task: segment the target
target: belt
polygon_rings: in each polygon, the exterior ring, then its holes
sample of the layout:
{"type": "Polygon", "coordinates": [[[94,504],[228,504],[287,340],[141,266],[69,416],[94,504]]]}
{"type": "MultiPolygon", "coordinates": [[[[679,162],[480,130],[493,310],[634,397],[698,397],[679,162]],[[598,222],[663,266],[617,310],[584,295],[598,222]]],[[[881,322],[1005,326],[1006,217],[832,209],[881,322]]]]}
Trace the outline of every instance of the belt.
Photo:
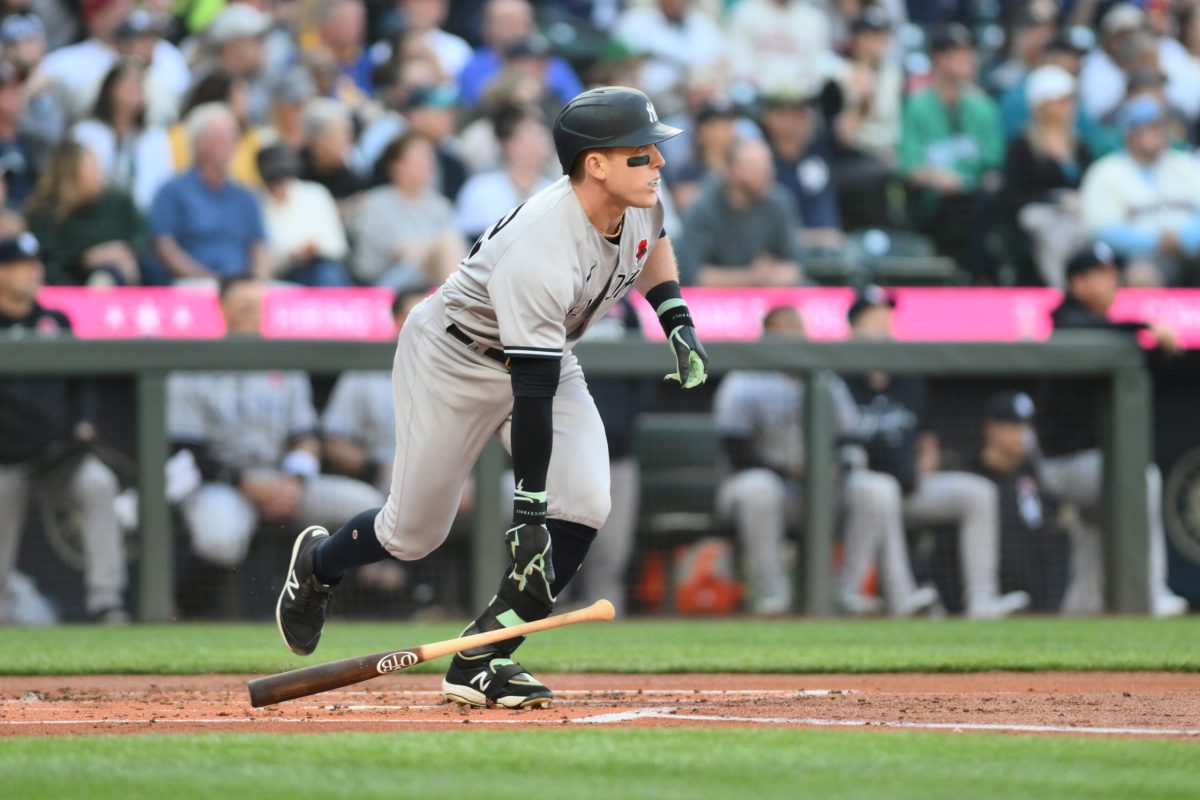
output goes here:
{"type": "Polygon", "coordinates": [[[486,346],[475,341],[455,325],[452,323],[446,327],[447,332],[454,338],[461,342],[474,352],[498,362],[503,365],[506,365],[507,360],[502,350],[486,346]]]}

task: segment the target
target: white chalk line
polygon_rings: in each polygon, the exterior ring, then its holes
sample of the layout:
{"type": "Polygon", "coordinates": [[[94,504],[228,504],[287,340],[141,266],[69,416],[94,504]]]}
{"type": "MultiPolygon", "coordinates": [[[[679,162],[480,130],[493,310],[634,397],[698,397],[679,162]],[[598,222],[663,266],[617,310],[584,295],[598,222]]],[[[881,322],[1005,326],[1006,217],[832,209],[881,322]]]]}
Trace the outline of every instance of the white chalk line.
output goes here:
{"type": "MultiPolygon", "coordinates": [[[[607,725],[640,720],[657,719],[694,722],[792,726],[796,727],[877,728],[965,732],[1057,733],[1083,735],[1111,735],[1177,737],[1200,737],[1200,729],[1121,727],[1102,727],[995,723],[949,723],[734,716],[677,713],[672,707],[655,707],[640,710],[571,718],[569,722],[575,724],[607,725]]],[[[131,719],[121,718],[102,718],[71,720],[0,720],[0,726],[27,726],[186,725],[272,724],[409,725],[563,725],[564,719],[527,718],[505,719],[465,717],[450,719],[406,718],[317,718],[259,717],[131,719]]]]}
{"type": "Polygon", "coordinates": [[[608,724],[638,719],[657,719],[801,726],[806,727],[880,727],[905,729],[998,732],[1048,733],[1065,733],[1097,735],[1200,736],[1200,729],[1166,729],[1123,727],[1105,727],[988,723],[937,723],[773,717],[754,717],[679,713],[672,708],[651,708],[637,711],[571,719],[573,723],[596,724],[608,724]]]}

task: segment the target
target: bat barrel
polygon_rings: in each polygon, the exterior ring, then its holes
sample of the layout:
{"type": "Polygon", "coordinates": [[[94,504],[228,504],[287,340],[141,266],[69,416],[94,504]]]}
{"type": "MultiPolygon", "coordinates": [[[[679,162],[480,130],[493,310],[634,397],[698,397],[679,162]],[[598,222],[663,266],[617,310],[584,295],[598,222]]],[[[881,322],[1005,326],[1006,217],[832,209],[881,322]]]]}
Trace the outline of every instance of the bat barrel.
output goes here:
{"type": "Polygon", "coordinates": [[[363,656],[315,665],[248,681],[251,706],[257,708],[357,683],[390,671],[388,658],[398,654],[390,653],[380,653],[372,655],[363,656]]]}

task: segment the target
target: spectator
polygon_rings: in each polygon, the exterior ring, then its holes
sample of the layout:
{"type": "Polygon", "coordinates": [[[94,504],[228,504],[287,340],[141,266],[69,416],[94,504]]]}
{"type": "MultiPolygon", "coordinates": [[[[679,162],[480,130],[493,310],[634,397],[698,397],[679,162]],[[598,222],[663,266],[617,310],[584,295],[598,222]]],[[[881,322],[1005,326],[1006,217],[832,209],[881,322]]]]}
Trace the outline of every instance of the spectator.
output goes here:
{"type": "Polygon", "coordinates": [[[22,86],[17,70],[10,64],[0,61],[0,170],[4,175],[7,187],[7,201],[9,208],[18,209],[32,193],[38,174],[37,143],[21,131],[22,103],[22,86]]]}
{"type": "MultiPolygon", "coordinates": [[[[537,33],[532,6],[528,0],[489,0],[484,8],[482,32],[483,44],[477,48],[459,76],[460,97],[465,106],[472,107],[480,103],[488,87],[503,70],[506,62],[518,47],[527,43],[537,33]]],[[[553,56],[546,59],[544,81],[561,106],[585,89],[569,63],[559,57],[553,56]]]]}
{"type": "MultiPolygon", "coordinates": [[[[1172,106],[1178,108],[1185,114],[1195,131],[1200,118],[1200,5],[1194,5],[1182,12],[1180,27],[1181,51],[1173,58],[1169,69],[1172,79],[1166,90],[1172,106]]],[[[1194,133],[1193,142],[1198,139],[1194,133]]]]}
{"type": "MultiPolygon", "coordinates": [[[[714,98],[698,108],[692,121],[679,120],[681,125],[687,125],[690,129],[676,139],[689,139],[690,149],[673,162],[668,161],[664,169],[665,181],[680,208],[686,212],[704,188],[725,174],[730,149],[738,138],[738,116],[736,110],[728,100],[714,98]]],[[[673,139],[663,144],[668,146],[673,139]]]]}
{"type": "Polygon", "coordinates": [[[638,85],[652,97],[668,98],[677,94],[684,85],[689,69],[710,67],[726,68],[727,47],[724,35],[715,22],[703,12],[695,8],[692,0],[658,0],[653,4],[647,4],[624,11],[614,24],[611,37],[633,53],[642,57],[638,85]]]}
{"type": "Polygon", "coordinates": [[[170,141],[164,129],[146,123],[146,106],[143,85],[144,68],[139,60],[123,59],[117,61],[101,83],[96,104],[90,117],[76,124],[72,130],[72,138],[88,147],[97,156],[106,182],[131,196],[140,210],[147,210],[158,190],[172,175],[172,155],[170,141]]]}
{"type": "Polygon", "coordinates": [[[1153,36],[1147,32],[1144,12],[1133,3],[1124,2],[1111,6],[1102,18],[1099,27],[1100,46],[1091,51],[1083,60],[1079,77],[1081,102],[1085,110],[1095,119],[1107,121],[1125,98],[1128,72],[1148,59],[1157,68],[1157,45],[1153,36]]]}
{"type": "Polygon", "coordinates": [[[976,63],[970,32],[960,25],[952,24],[936,32],[930,46],[932,60],[931,87],[911,97],[904,110],[900,147],[900,170],[914,190],[910,215],[918,229],[931,237],[942,254],[950,257],[979,280],[992,277],[981,231],[987,230],[989,194],[997,188],[1005,150],[996,104],[975,87],[976,63]]]}
{"type": "Polygon", "coordinates": [[[1001,588],[1005,591],[1026,591],[1031,597],[1031,608],[1040,611],[1058,610],[1064,583],[1053,569],[1061,562],[1060,551],[1065,555],[1064,542],[1053,519],[1053,502],[1041,484],[1034,462],[1036,435],[1033,425],[1035,410],[1033,400],[1023,392],[1001,392],[989,400],[983,427],[983,444],[974,465],[975,472],[995,483],[999,498],[1001,541],[1001,588]]]}
{"type": "Polygon", "coordinates": [[[182,108],[181,121],[167,130],[171,143],[173,164],[176,172],[186,171],[192,164],[193,154],[187,120],[194,109],[200,106],[213,103],[225,105],[234,115],[237,125],[237,138],[229,172],[233,179],[254,189],[262,185],[256,166],[256,156],[268,137],[268,131],[248,124],[248,97],[246,82],[220,70],[214,70],[201,77],[192,88],[182,108]]]}
{"type": "Polygon", "coordinates": [[[318,184],[299,180],[300,163],[298,155],[285,145],[271,145],[260,151],[258,157],[258,169],[264,181],[263,214],[275,278],[307,286],[349,286],[354,284],[344,265],[349,249],[345,233],[335,202],[326,189],[318,184]]]}
{"type": "MultiPolygon", "coordinates": [[[[1096,393],[1078,388],[1048,383],[1045,422],[1042,426],[1040,479],[1048,494],[1074,505],[1081,512],[1072,532],[1072,550],[1069,582],[1061,610],[1067,615],[1096,614],[1103,612],[1104,585],[1103,540],[1099,525],[1105,456],[1099,445],[1100,400],[1096,393]]],[[[1108,319],[1120,282],[1114,252],[1102,243],[1079,252],[1068,261],[1066,295],[1051,316],[1055,331],[1070,329],[1093,329],[1132,332],[1149,329],[1161,350],[1168,353],[1178,352],[1180,345],[1172,330],[1157,324],[1117,323],[1108,319]]],[[[1176,616],[1187,612],[1187,601],[1171,592],[1167,584],[1166,544],[1162,518],[1162,475],[1156,464],[1147,468],[1149,575],[1149,607],[1154,616],[1176,616]]]]}
{"type": "Polygon", "coordinates": [[[215,103],[200,105],[191,111],[187,120],[194,160],[193,167],[163,186],[152,205],[149,218],[156,254],[172,279],[225,278],[250,275],[266,279],[271,273],[271,260],[266,244],[261,209],[257,199],[249,189],[231,178],[230,167],[237,144],[238,126],[233,112],[225,105],[215,103]]]}
{"type": "Polygon", "coordinates": [[[726,173],[721,179],[711,182],[685,215],[684,236],[680,250],[681,270],[692,284],[703,286],[797,286],[803,281],[796,231],[798,222],[795,205],[787,191],[776,183],[771,152],[762,140],[740,140],[728,151],[726,173]]]}
{"type": "MultiPolygon", "coordinates": [[[[131,0],[85,0],[82,5],[82,12],[89,36],[86,40],[50,52],[41,62],[40,71],[66,89],[69,97],[69,114],[77,118],[86,115],[94,104],[99,83],[119,56],[117,32],[130,13],[131,0]]],[[[186,60],[176,47],[163,39],[158,39],[154,47],[148,73],[156,82],[180,92],[186,87],[189,73],[186,60]]]]}
{"type": "Polygon", "coordinates": [[[0,26],[0,44],[4,60],[15,68],[17,78],[21,83],[22,111],[18,126],[39,162],[40,167],[44,155],[62,139],[66,129],[70,100],[68,92],[39,68],[47,52],[46,30],[40,18],[32,14],[14,14],[4,18],[0,26]]]}
{"type": "Polygon", "coordinates": [[[83,145],[67,141],[56,150],[28,205],[27,215],[31,232],[46,244],[42,255],[51,284],[80,285],[126,285],[141,283],[139,256],[147,250],[148,238],[145,222],[127,194],[105,186],[101,167],[94,153],[83,145]]]}
{"type": "Polygon", "coordinates": [[[1081,192],[1084,225],[1089,233],[1112,248],[1126,262],[1125,278],[1133,286],[1163,286],[1194,278],[1200,250],[1200,163],[1194,155],[1168,148],[1167,111],[1161,100],[1142,94],[1126,102],[1118,115],[1126,149],[1099,159],[1084,175],[1081,192]]]}
{"type": "Polygon", "coordinates": [[[773,156],[775,173],[780,184],[789,191],[799,211],[802,244],[807,251],[836,251],[842,247],[844,240],[834,187],[836,178],[833,172],[833,146],[820,112],[812,107],[815,99],[794,95],[774,95],[764,97],[760,123],[773,156]]]}
{"type": "MultiPolygon", "coordinates": [[[[203,484],[180,502],[180,509],[195,554],[205,560],[231,569],[242,563],[259,523],[290,524],[298,520],[327,525],[365,503],[379,505],[384,497],[367,483],[321,472],[316,416],[308,376],[301,372],[222,372],[172,373],[168,380],[168,434],[176,449],[190,449],[203,478],[203,484]]],[[[260,334],[264,283],[251,278],[235,278],[222,283],[220,302],[229,337],[246,337],[260,334]]]]}
{"type": "MultiPolygon", "coordinates": [[[[116,475],[91,452],[96,440],[94,395],[88,385],[58,377],[8,378],[0,382],[0,501],[6,511],[0,519],[0,624],[12,621],[7,603],[10,578],[13,572],[29,501],[66,505],[77,510],[83,543],[86,610],[93,622],[112,624],[129,622],[123,596],[127,583],[123,537],[113,505],[119,489],[116,475]]],[[[42,307],[35,298],[42,285],[43,270],[36,238],[28,233],[0,240],[0,327],[7,338],[43,338],[70,335],[71,325],[62,313],[42,307]]]]}
{"type": "MultiPolygon", "coordinates": [[[[1010,142],[1024,131],[1030,121],[1030,111],[1027,88],[1029,73],[1024,78],[1015,84],[999,98],[1000,113],[1006,141],[1010,142]]],[[[1075,126],[1077,135],[1086,143],[1091,159],[1098,158],[1121,147],[1120,134],[1111,126],[1101,125],[1077,100],[1075,126]]],[[[1048,43],[1040,58],[1039,67],[1057,66],[1075,78],[1077,90],[1082,58],[1087,51],[1077,31],[1054,38],[1048,43]]]]}
{"type": "Polygon", "coordinates": [[[350,167],[354,139],[352,119],[350,109],[340,101],[328,98],[317,98],[306,105],[302,119],[304,146],[301,151],[301,178],[324,186],[336,200],[343,219],[348,219],[355,211],[364,188],[364,182],[350,167]]]}
{"type": "MultiPolygon", "coordinates": [[[[780,372],[733,371],[722,380],[714,399],[715,424],[720,435],[730,471],[718,489],[716,502],[719,514],[734,521],[753,592],[752,607],[756,614],[779,614],[791,610],[792,584],[784,556],[786,529],[797,525],[801,519],[802,484],[805,461],[804,421],[805,384],[799,377],[780,372]]],[[[878,504],[870,499],[889,487],[890,477],[856,468],[845,475],[840,500],[845,509],[845,567],[840,577],[837,604],[841,610],[859,616],[883,611],[877,598],[862,595],[860,586],[873,558],[878,556],[891,612],[896,616],[911,616],[928,609],[939,600],[935,590],[916,587],[908,562],[901,525],[884,526],[875,515],[878,504]]],[[[763,337],[804,338],[803,322],[795,308],[785,306],[770,310],[763,320],[763,337]]],[[[858,424],[858,409],[844,382],[835,378],[831,387],[841,435],[854,435],[858,424]]]]}
{"type": "Polygon", "coordinates": [[[821,92],[828,78],[824,62],[832,52],[832,29],[825,13],[806,0],[742,0],[733,9],[728,22],[730,54],[734,76],[762,94],[796,93],[811,96],[821,92]]]}
{"type": "Polygon", "coordinates": [[[337,91],[338,97],[353,106],[358,106],[357,97],[370,97],[375,89],[372,74],[374,66],[370,53],[365,44],[366,22],[366,8],[362,0],[330,0],[317,7],[316,24],[321,45],[331,53],[337,66],[339,77],[337,91]]]}
{"type": "Polygon", "coordinates": [[[218,69],[244,85],[246,94],[246,121],[251,124],[263,124],[268,118],[271,95],[270,77],[265,70],[265,38],[274,25],[271,16],[245,2],[235,2],[224,7],[204,32],[205,43],[211,52],[211,61],[206,71],[218,69]]]}
{"type": "Polygon", "coordinates": [[[114,33],[118,60],[137,59],[143,64],[143,88],[146,118],[149,124],[166,126],[178,119],[180,100],[186,93],[191,82],[191,74],[187,63],[170,44],[165,42],[163,38],[169,24],[165,18],[144,8],[137,8],[130,12],[114,33]]]}
{"type": "Polygon", "coordinates": [[[496,132],[500,141],[503,165],[501,169],[476,175],[467,180],[457,199],[455,226],[468,240],[474,241],[493,223],[537,192],[550,185],[547,170],[553,162],[554,150],[550,134],[539,112],[529,109],[511,109],[509,113],[496,120],[496,132]]]}
{"type": "MultiPolygon", "coordinates": [[[[440,193],[449,199],[457,198],[467,178],[466,168],[461,157],[461,146],[455,134],[456,123],[457,91],[451,87],[414,87],[407,95],[405,109],[409,126],[412,131],[427,138],[434,143],[438,172],[435,182],[440,193]]],[[[377,181],[387,180],[385,175],[376,175],[377,181]]]]}
{"type": "Polygon", "coordinates": [[[431,141],[411,132],[394,141],[384,152],[381,163],[390,183],[367,191],[350,221],[350,230],[356,246],[355,277],[362,282],[402,289],[431,283],[438,286],[453,271],[465,253],[462,238],[453,227],[453,207],[432,186],[436,162],[431,141]]]}
{"type": "MultiPolygon", "coordinates": [[[[999,593],[999,538],[998,497],[994,485],[977,475],[940,469],[940,446],[925,417],[928,388],[923,376],[895,376],[876,371],[846,381],[859,409],[859,438],[866,450],[869,469],[891,475],[898,489],[891,493],[878,493],[872,500],[884,506],[878,515],[896,525],[952,524],[957,526],[966,616],[974,618],[1003,618],[1026,607],[1031,599],[1025,592],[999,593]]],[[[865,340],[890,340],[893,303],[879,287],[868,287],[849,308],[848,318],[854,338],[865,340]]]]}
{"type": "Polygon", "coordinates": [[[1057,33],[1057,4],[1052,0],[1024,0],[1014,12],[1011,32],[1006,38],[1006,49],[1002,56],[1003,60],[987,72],[985,85],[989,93],[994,96],[1002,95],[1013,86],[1023,81],[1026,75],[1038,66],[1044,49],[1057,33]]]}
{"type": "Polygon", "coordinates": [[[843,106],[835,121],[835,131],[838,147],[834,168],[841,216],[846,230],[874,227],[885,227],[891,222],[886,190],[896,167],[896,155],[901,129],[901,102],[904,79],[901,67],[889,54],[892,44],[892,20],[880,6],[866,6],[851,26],[851,36],[846,59],[841,66],[839,77],[843,106]]]}
{"type": "Polygon", "coordinates": [[[434,54],[443,73],[456,83],[460,74],[472,57],[472,49],[464,39],[445,30],[441,26],[445,23],[449,7],[449,0],[401,0],[399,4],[404,12],[404,24],[409,35],[417,38],[434,54]]]}
{"type": "Polygon", "coordinates": [[[1062,288],[1065,283],[1065,262],[1086,240],[1080,212],[1079,186],[1090,161],[1086,145],[1076,134],[1075,79],[1065,70],[1052,64],[1035,69],[1025,84],[1033,117],[1025,132],[1010,144],[1004,166],[1003,219],[1012,221],[1017,258],[1032,258],[1044,285],[1062,288]]]}
{"type": "Polygon", "coordinates": [[[278,82],[273,90],[271,119],[268,127],[276,133],[278,141],[298,151],[303,146],[304,138],[302,121],[304,109],[307,103],[316,96],[316,86],[309,71],[301,64],[297,64],[288,70],[283,79],[278,82]]]}

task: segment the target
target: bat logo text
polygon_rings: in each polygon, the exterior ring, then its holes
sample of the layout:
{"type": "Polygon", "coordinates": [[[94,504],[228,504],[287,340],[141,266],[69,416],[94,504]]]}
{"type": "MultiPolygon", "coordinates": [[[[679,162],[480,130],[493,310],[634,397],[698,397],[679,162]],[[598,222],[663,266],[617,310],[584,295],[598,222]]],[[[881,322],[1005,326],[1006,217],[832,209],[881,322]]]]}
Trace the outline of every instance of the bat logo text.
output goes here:
{"type": "Polygon", "coordinates": [[[415,653],[408,651],[401,651],[388,654],[379,660],[377,664],[377,671],[381,674],[385,674],[400,669],[408,668],[418,663],[419,659],[415,653]]]}

